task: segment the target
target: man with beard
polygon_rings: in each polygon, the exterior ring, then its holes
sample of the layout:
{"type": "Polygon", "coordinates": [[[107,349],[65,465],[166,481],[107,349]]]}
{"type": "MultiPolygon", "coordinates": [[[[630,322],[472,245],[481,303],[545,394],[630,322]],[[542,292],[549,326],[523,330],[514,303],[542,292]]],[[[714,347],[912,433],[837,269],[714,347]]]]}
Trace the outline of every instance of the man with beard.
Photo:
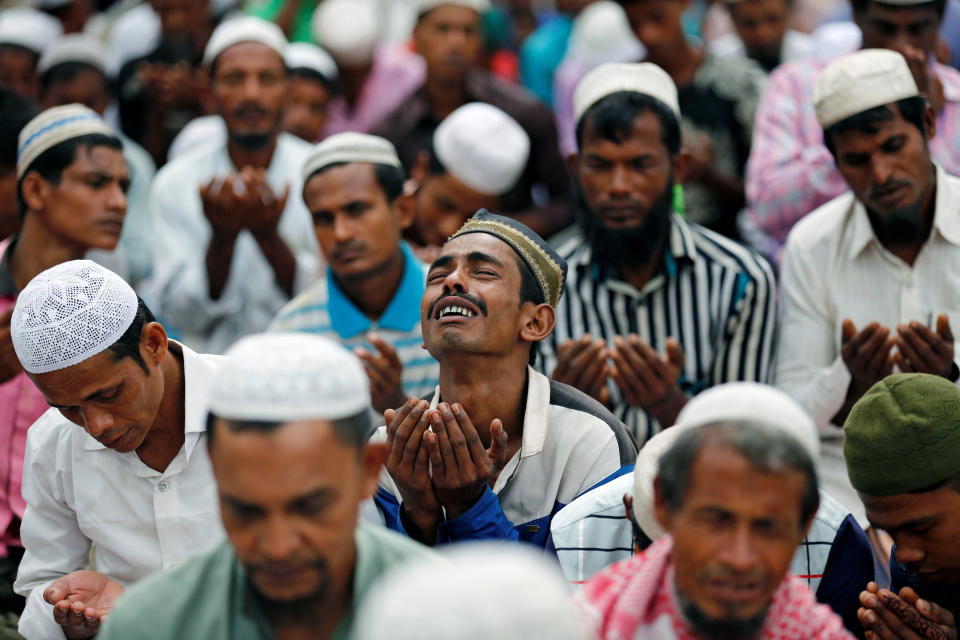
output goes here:
{"type": "Polygon", "coordinates": [[[340,345],[319,336],[300,334],[268,334],[247,337],[230,350],[209,397],[207,444],[227,540],[204,551],[182,565],[138,585],[118,602],[99,637],[104,640],[239,640],[312,638],[319,640],[350,639],[356,611],[373,583],[386,571],[404,561],[425,560],[431,551],[381,527],[357,523],[362,503],[375,492],[379,472],[388,453],[385,444],[368,443],[369,386],[362,364],[340,345]]]}
{"type": "Polygon", "coordinates": [[[317,265],[316,243],[308,214],[301,199],[287,195],[301,193],[300,174],[311,148],[308,143],[282,131],[283,106],[286,99],[286,69],[282,55],[287,43],[277,26],[250,16],[225,22],[212,35],[203,59],[210,68],[212,95],[228,130],[227,142],[197,148],[165,166],[154,179],[150,197],[155,236],[153,280],[145,287],[154,300],[159,314],[183,333],[186,342],[206,351],[221,352],[242,336],[263,330],[290,297],[315,281],[317,265]]]}
{"type": "Polygon", "coordinates": [[[571,266],[566,294],[557,309],[557,326],[552,338],[543,342],[542,370],[610,405],[641,445],[661,427],[669,427],[689,397],[715,384],[740,380],[764,382],[770,377],[776,314],[776,299],[772,274],[762,257],[673,213],[674,184],[683,179],[684,157],[680,152],[678,92],[668,74],[651,63],[602,65],[583,78],[574,95],[579,153],[570,162],[580,190],[579,213],[583,235],[570,241],[559,250],[571,266]]]}
{"type": "Polygon", "coordinates": [[[955,310],[960,309],[960,219],[957,212],[960,182],[931,160],[928,142],[936,133],[935,112],[920,94],[905,58],[890,50],[862,50],[833,62],[819,78],[814,91],[815,108],[829,149],[850,190],[805,217],[788,237],[782,273],[783,323],[777,359],[777,384],[812,413],[822,434],[823,453],[820,474],[825,488],[867,526],[864,509],[847,476],[843,453],[843,423],[852,406],[870,387],[893,371],[930,373],[956,382],[960,378],[951,326],[960,326],[955,310]]]}
{"type": "Polygon", "coordinates": [[[712,41],[709,46],[710,52],[718,56],[739,58],[748,57],[755,61],[769,74],[783,62],[814,56],[814,39],[808,34],[789,28],[794,0],[725,0],[726,6],[735,29],[735,33],[726,34],[712,41]]]}

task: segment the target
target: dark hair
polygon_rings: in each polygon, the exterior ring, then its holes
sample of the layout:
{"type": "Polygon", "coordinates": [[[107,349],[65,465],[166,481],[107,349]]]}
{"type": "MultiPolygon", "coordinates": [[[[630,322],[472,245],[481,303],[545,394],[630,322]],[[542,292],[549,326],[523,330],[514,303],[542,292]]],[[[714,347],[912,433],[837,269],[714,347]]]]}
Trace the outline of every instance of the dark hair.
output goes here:
{"type": "MultiPolygon", "coordinates": [[[[343,443],[361,450],[367,441],[371,433],[371,420],[368,412],[364,411],[358,414],[341,419],[330,421],[336,437],[343,443]]],[[[237,432],[251,430],[266,433],[272,432],[286,423],[278,422],[221,419],[230,431],[237,432]]],[[[208,413],[206,424],[207,444],[211,446],[214,439],[214,423],[217,417],[212,413],[208,413]]]]}
{"type": "MultiPolygon", "coordinates": [[[[522,306],[527,302],[531,302],[536,305],[545,304],[545,296],[535,275],[529,265],[519,255],[515,254],[515,258],[520,273],[521,281],[519,296],[519,305],[522,306]]],[[[539,349],[538,343],[532,343],[531,348],[529,362],[531,366],[535,365],[539,349]]]]}
{"type": "Polygon", "coordinates": [[[138,295],[138,306],[133,321],[121,337],[107,349],[111,352],[114,362],[118,362],[128,357],[134,360],[149,376],[150,372],[144,360],[140,351],[143,329],[146,324],[156,322],[154,315],[138,295]]]}
{"type": "MultiPolygon", "coordinates": [[[[869,134],[874,134],[878,132],[880,124],[894,119],[896,114],[886,105],[881,105],[848,117],[832,125],[824,130],[824,143],[832,155],[836,158],[836,150],[832,138],[834,134],[853,130],[869,134]]],[[[899,100],[895,104],[903,119],[917,127],[921,135],[925,135],[924,117],[927,101],[921,96],[913,96],[899,100]]]]}
{"type": "Polygon", "coordinates": [[[783,432],[761,423],[746,421],[716,423],[683,432],[660,459],[658,478],[659,487],[667,506],[674,511],[681,507],[689,487],[694,461],[706,441],[710,440],[710,446],[727,445],[746,457],[753,467],[765,472],[780,473],[786,470],[803,472],[807,481],[801,505],[800,522],[802,526],[814,515],[819,506],[819,497],[817,476],[811,457],[797,440],[783,432]]]}
{"type": "Polygon", "coordinates": [[[587,123],[591,123],[596,134],[604,139],[620,144],[629,136],[634,119],[642,113],[651,112],[657,116],[661,125],[661,139],[671,158],[679,152],[681,142],[679,122],[673,111],[660,100],[647,95],[629,91],[620,91],[607,96],[591,106],[581,117],[577,124],[576,139],[578,148],[582,147],[584,129],[587,123]]]}
{"type": "Polygon", "coordinates": [[[37,172],[46,180],[56,185],[59,184],[63,171],[76,160],[77,152],[79,148],[90,149],[103,146],[123,152],[123,147],[120,139],[114,136],[101,133],[93,133],[66,140],[44,151],[26,169],[18,181],[17,192],[22,217],[28,209],[22,193],[23,180],[29,172],[37,172]]]}
{"type": "Polygon", "coordinates": [[[288,68],[288,78],[295,78],[315,81],[320,83],[332,94],[337,92],[337,87],[336,82],[314,69],[302,67],[295,68],[288,68]]]}
{"type": "Polygon", "coordinates": [[[77,61],[69,61],[57,64],[44,71],[40,77],[40,85],[41,95],[45,94],[52,85],[56,84],[69,82],[75,78],[78,74],[84,71],[93,71],[103,77],[105,90],[109,93],[109,84],[106,76],[102,70],[88,63],[77,61]]]}
{"type": "MultiPolygon", "coordinates": [[[[395,166],[383,164],[373,164],[375,177],[381,188],[385,196],[388,203],[391,203],[403,193],[403,186],[405,179],[405,175],[403,169],[395,166]]],[[[338,162],[324,166],[313,173],[304,181],[304,185],[315,176],[323,173],[333,168],[343,166],[348,163],[342,162],[338,162]]]]}
{"type": "Polygon", "coordinates": [[[8,51],[16,53],[27,54],[31,57],[32,62],[34,66],[38,63],[40,56],[37,52],[23,46],[12,43],[4,43],[0,45],[0,55],[8,51]]]}
{"type": "Polygon", "coordinates": [[[944,14],[946,4],[946,0],[934,0],[930,2],[924,2],[919,4],[901,5],[875,0],[851,0],[852,8],[855,13],[861,13],[865,11],[871,3],[876,3],[883,4],[885,8],[896,10],[913,10],[934,9],[940,19],[944,14]]]}
{"type": "Polygon", "coordinates": [[[23,127],[39,113],[39,109],[33,101],[8,89],[0,87],[0,168],[8,170],[16,169],[18,150],[18,136],[23,127]]]}

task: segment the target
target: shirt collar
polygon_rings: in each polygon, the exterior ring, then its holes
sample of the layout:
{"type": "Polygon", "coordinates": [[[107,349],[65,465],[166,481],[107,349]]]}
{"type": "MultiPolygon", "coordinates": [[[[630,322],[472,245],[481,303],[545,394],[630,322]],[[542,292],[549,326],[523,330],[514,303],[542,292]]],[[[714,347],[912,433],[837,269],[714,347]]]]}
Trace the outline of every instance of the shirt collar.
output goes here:
{"type": "MultiPolygon", "coordinates": [[[[398,288],[383,314],[376,322],[379,327],[396,331],[409,332],[414,330],[420,321],[420,305],[425,289],[424,266],[414,255],[406,242],[400,242],[404,260],[404,272],[398,288]]],[[[348,339],[367,331],[373,326],[373,322],[353,304],[338,285],[331,269],[328,266],[326,274],[328,286],[328,310],[333,328],[341,338],[348,339]]]]}

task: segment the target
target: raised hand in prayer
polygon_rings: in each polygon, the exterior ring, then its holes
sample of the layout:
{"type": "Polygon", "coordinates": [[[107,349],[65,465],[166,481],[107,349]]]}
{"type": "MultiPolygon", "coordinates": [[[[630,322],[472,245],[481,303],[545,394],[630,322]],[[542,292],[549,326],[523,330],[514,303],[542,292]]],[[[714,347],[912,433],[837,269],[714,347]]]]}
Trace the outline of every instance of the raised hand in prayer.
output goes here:
{"type": "Polygon", "coordinates": [[[428,452],[424,442],[424,435],[429,425],[429,402],[410,397],[398,410],[391,409],[384,412],[386,426],[388,454],[386,468],[397,487],[402,498],[401,515],[405,528],[412,537],[428,544],[435,543],[436,529],[442,514],[439,500],[434,490],[430,473],[428,452]]]}
{"type": "Polygon", "coordinates": [[[286,205],[290,189],[288,184],[282,194],[275,193],[267,181],[266,170],[261,168],[255,169],[246,166],[239,174],[244,186],[244,194],[242,200],[244,224],[256,238],[276,237],[279,222],[286,205]]]}
{"type": "Polygon", "coordinates": [[[245,226],[243,218],[240,214],[240,198],[245,189],[239,175],[233,174],[224,177],[214,177],[207,184],[200,187],[200,193],[203,212],[211,226],[215,237],[223,237],[233,239],[245,226]]]}
{"type": "Polygon", "coordinates": [[[378,353],[374,354],[362,347],[354,348],[354,354],[363,362],[370,381],[373,408],[377,411],[382,413],[392,408],[401,406],[404,402],[405,398],[401,381],[403,366],[394,347],[376,333],[370,333],[366,337],[378,353]]]}
{"type": "Polygon", "coordinates": [[[925,373],[942,376],[955,382],[960,376],[954,361],[954,339],[947,314],[940,314],[937,319],[936,332],[916,321],[897,327],[897,334],[894,338],[898,352],[893,356],[894,362],[903,373],[925,373]]]}
{"type": "Polygon", "coordinates": [[[913,589],[906,587],[900,590],[899,596],[886,589],[879,589],[876,583],[870,582],[860,596],[861,608],[858,609],[858,617],[866,632],[866,640],[957,640],[958,636],[956,622],[952,613],[936,604],[920,598],[913,589]]]}
{"type": "Polygon", "coordinates": [[[676,418],[688,399],[677,384],[685,362],[682,347],[672,338],[667,339],[665,355],[659,354],[634,333],[624,337],[618,336],[614,338],[614,348],[608,352],[613,363],[612,376],[628,404],[640,407],[647,411],[665,428],[674,424],[676,418]]]}
{"type": "Polygon", "coordinates": [[[0,314],[0,384],[8,381],[24,370],[16,355],[10,333],[10,322],[14,307],[12,306],[4,312],[0,314]]]}
{"type": "Polygon", "coordinates": [[[123,594],[124,588],[118,583],[98,572],[83,570],[74,572],[55,580],[43,594],[44,600],[53,606],[54,619],[60,625],[66,637],[72,640],[94,637],[117,599],[123,594]]]}
{"type": "Polygon", "coordinates": [[[490,424],[491,446],[485,450],[477,431],[463,407],[455,402],[452,406],[442,402],[428,414],[432,431],[423,435],[432,468],[433,486],[449,520],[456,518],[471,508],[495,479],[506,463],[507,435],[500,420],[495,418],[490,424]]]}
{"type": "Polygon", "coordinates": [[[608,355],[606,344],[602,339],[594,339],[589,333],[576,340],[568,340],[557,348],[557,364],[552,375],[553,379],[574,387],[605,404],[611,399],[607,383],[612,371],[607,361],[608,355]]]}
{"type": "Polygon", "coordinates": [[[926,55],[921,49],[908,45],[896,49],[905,59],[917,85],[919,93],[927,99],[937,114],[942,110],[945,100],[942,82],[937,75],[926,55]]]}
{"type": "Polygon", "coordinates": [[[897,340],[890,336],[890,330],[876,322],[872,322],[859,332],[850,319],[844,319],[842,326],[842,339],[841,356],[852,377],[850,394],[855,401],[874,384],[891,373],[894,362],[891,351],[897,340]]]}

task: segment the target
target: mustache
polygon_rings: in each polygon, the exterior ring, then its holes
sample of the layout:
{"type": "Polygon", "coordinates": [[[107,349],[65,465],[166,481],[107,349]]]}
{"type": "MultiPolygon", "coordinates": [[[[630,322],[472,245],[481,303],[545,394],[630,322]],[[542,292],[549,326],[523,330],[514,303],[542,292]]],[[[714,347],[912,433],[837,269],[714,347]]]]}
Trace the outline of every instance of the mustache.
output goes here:
{"type": "Polygon", "coordinates": [[[469,302],[478,308],[482,315],[487,316],[487,308],[485,304],[480,298],[464,292],[444,294],[438,297],[430,306],[427,317],[429,318],[433,318],[435,309],[440,302],[447,298],[455,297],[463,299],[469,302]]]}
{"type": "Polygon", "coordinates": [[[366,246],[365,243],[355,240],[350,240],[335,247],[332,252],[335,259],[340,257],[344,252],[353,251],[361,252],[366,250],[366,246]]]}
{"type": "Polygon", "coordinates": [[[893,180],[881,185],[871,187],[868,192],[868,198],[872,199],[875,198],[880,197],[900,187],[909,187],[910,185],[909,181],[899,180],[893,180]]]}
{"type": "Polygon", "coordinates": [[[245,103],[237,107],[233,112],[234,116],[241,117],[248,115],[256,115],[263,116],[270,115],[267,109],[260,105],[255,103],[245,103]]]}

